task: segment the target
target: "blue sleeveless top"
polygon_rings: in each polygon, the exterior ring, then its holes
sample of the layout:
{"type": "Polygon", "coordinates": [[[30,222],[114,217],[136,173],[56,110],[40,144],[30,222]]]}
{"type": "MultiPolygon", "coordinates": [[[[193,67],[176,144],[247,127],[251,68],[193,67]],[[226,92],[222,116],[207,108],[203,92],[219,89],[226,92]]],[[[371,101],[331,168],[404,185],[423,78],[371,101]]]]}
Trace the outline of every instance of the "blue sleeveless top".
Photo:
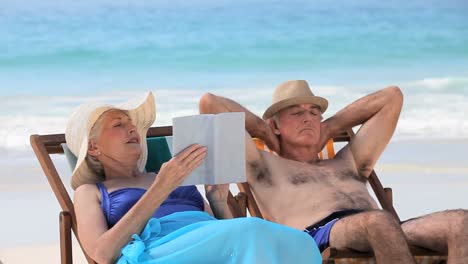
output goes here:
{"type": "MultiPolygon", "coordinates": [[[[106,188],[102,183],[96,183],[101,193],[101,207],[107,220],[108,227],[110,228],[115,225],[132,206],[142,197],[146,190],[141,188],[125,188],[113,191],[109,194],[106,188]]],[[[182,186],[175,189],[153,214],[152,218],[159,218],[176,212],[189,211],[204,211],[204,202],[203,198],[195,186],[182,186]]]]}

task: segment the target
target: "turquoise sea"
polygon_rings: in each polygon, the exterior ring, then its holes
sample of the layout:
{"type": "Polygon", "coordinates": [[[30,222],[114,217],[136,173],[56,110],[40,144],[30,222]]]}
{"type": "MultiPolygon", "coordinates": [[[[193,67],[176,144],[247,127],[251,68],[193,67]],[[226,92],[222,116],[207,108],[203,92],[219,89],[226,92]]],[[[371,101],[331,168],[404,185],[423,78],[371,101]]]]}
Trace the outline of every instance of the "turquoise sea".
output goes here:
{"type": "Polygon", "coordinates": [[[24,1],[2,0],[0,11],[0,122],[0,145],[15,148],[25,147],[29,133],[63,132],[66,117],[76,105],[91,98],[98,100],[123,100],[136,93],[151,90],[156,92],[160,124],[170,124],[171,117],[197,111],[196,102],[203,92],[209,91],[234,98],[260,115],[268,105],[273,88],[283,81],[291,79],[307,79],[316,93],[326,97],[331,101],[329,114],[333,113],[364,94],[389,85],[399,85],[407,98],[397,135],[403,137],[468,137],[468,122],[465,116],[468,111],[468,4],[465,0],[435,1],[308,1],[304,0],[282,1],[257,0],[251,1],[152,1],[138,2],[125,0],[111,1],[24,1]]]}
{"type": "MultiPolygon", "coordinates": [[[[37,235],[29,237],[30,241],[48,242],[57,240],[56,224],[58,207],[29,144],[30,134],[63,133],[69,115],[76,106],[90,99],[117,103],[148,90],[155,92],[157,107],[157,125],[170,125],[172,117],[198,113],[197,101],[207,91],[235,99],[260,116],[269,104],[273,89],[284,80],[307,79],[315,94],[326,97],[330,102],[330,107],[325,114],[326,118],[361,96],[389,85],[399,85],[405,96],[405,103],[392,144],[381,160],[383,177],[401,192],[395,199],[403,218],[449,206],[466,207],[467,165],[466,151],[468,132],[468,0],[325,1],[293,0],[185,1],[73,0],[0,0],[0,165],[3,169],[0,175],[0,211],[9,216],[3,219],[0,233],[13,237],[16,231],[9,224],[25,226],[23,232],[37,235]],[[417,181],[415,176],[423,177],[430,188],[419,191],[423,195],[413,199],[433,199],[429,207],[416,210],[407,202],[415,192],[407,186],[415,186],[417,181]],[[19,210],[29,203],[38,226],[26,226],[32,213],[27,210],[19,210]],[[420,150],[408,151],[405,144],[408,140],[420,150]]],[[[1,239],[0,246],[25,243],[22,234],[12,240],[1,239]]],[[[60,166],[65,173],[68,169],[61,161],[60,166]]]]}

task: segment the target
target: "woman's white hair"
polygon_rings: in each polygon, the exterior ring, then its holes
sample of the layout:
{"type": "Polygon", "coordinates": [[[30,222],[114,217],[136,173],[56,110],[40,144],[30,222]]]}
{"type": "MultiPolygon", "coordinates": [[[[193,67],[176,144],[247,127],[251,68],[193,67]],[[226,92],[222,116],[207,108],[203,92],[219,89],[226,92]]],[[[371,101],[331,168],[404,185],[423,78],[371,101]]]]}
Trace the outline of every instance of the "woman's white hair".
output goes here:
{"type": "MultiPolygon", "coordinates": [[[[101,162],[94,156],[87,154],[85,159],[88,166],[92,171],[94,171],[101,181],[105,180],[105,177],[104,168],[101,162]]],[[[89,141],[98,139],[102,129],[102,121],[105,114],[114,111],[125,113],[128,117],[128,111],[116,109],[110,109],[101,114],[101,115],[94,124],[90,131],[89,140],[89,141]]]]}

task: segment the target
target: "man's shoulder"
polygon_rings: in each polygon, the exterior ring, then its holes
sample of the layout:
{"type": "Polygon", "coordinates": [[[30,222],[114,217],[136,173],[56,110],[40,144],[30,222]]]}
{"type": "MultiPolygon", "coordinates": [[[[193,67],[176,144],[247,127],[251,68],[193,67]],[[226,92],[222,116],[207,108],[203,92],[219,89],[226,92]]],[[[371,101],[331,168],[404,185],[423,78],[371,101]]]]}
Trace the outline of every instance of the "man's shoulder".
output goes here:
{"type": "Polygon", "coordinates": [[[349,144],[346,144],[345,146],[338,150],[338,151],[332,159],[329,160],[336,162],[337,163],[346,163],[353,159],[351,150],[349,144]]]}

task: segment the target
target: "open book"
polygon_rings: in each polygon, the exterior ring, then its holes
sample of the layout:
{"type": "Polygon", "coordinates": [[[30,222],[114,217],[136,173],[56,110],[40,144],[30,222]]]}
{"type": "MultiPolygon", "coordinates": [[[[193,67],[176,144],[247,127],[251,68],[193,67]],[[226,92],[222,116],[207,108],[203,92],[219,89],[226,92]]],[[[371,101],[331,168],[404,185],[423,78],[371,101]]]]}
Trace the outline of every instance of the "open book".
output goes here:
{"type": "Polygon", "coordinates": [[[203,163],[190,174],[181,185],[208,184],[217,184],[241,182],[246,182],[245,147],[245,113],[235,112],[233,113],[206,114],[173,118],[173,153],[176,154],[191,145],[196,143],[207,147],[207,154],[203,163]]]}

